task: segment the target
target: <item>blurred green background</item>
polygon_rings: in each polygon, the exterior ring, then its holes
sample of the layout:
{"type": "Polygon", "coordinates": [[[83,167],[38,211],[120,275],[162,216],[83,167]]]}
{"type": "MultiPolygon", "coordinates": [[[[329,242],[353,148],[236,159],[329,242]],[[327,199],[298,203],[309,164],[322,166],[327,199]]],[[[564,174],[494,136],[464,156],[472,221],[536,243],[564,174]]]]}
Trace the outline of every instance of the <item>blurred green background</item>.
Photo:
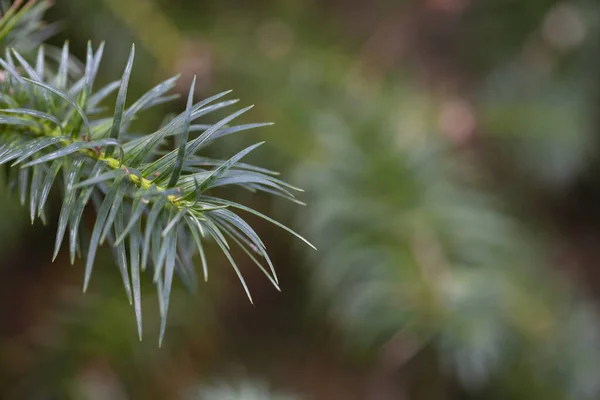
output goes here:
{"type": "MultiPolygon", "coordinates": [[[[190,0],[60,0],[47,16],[48,21],[62,21],[62,31],[50,40],[54,45],[70,39],[72,52],[83,57],[87,40],[108,42],[100,79],[106,83],[121,75],[132,41],[139,47],[130,90],[132,99],[169,75],[182,73],[180,92],[185,93],[194,73],[198,75],[197,99],[231,88],[243,104],[257,104],[246,120],[276,122],[272,127],[231,139],[210,150],[215,154],[228,154],[260,139],[268,142],[252,159],[257,165],[281,171],[284,178],[306,189],[304,208],[262,195],[230,194],[300,231],[320,249],[315,253],[275,228],[251,219],[278,269],[283,293],[279,293],[249,264],[241,264],[256,303],[250,306],[226,260],[211,252],[211,279],[191,294],[179,281],[174,290],[165,344],[157,348],[159,316],[149,278],[142,282],[145,308],[144,341],[137,340],[134,316],[108,248],[101,251],[88,294],[81,294],[82,264],[70,265],[65,255],[50,263],[56,226],[30,225],[24,208],[3,187],[0,201],[0,399],[543,399],[600,399],[600,113],[600,4],[594,1],[514,0],[255,0],[194,1],[190,0]]],[[[139,121],[140,130],[185,107],[182,99],[139,121]]]]}

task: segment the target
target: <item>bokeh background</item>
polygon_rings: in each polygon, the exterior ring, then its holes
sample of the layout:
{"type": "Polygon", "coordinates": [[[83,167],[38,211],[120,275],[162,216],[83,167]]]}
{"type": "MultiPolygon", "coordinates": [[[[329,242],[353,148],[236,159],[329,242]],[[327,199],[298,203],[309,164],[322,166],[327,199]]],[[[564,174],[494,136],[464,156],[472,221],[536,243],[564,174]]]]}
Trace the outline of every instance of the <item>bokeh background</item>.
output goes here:
{"type": "MultiPolygon", "coordinates": [[[[212,249],[210,279],[191,293],[179,281],[174,290],[164,347],[157,347],[159,316],[150,279],[144,280],[144,341],[138,342],[134,316],[108,248],[100,252],[89,292],[82,294],[83,265],[71,266],[65,254],[50,263],[56,225],[31,224],[15,196],[0,188],[0,399],[327,399],[600,399],[600,31],[600,4],[590,0],[305,0],[59,0],[46,17],[51,22],[62,21],[62,30],[49,41],[58,45],[69,38],[72,52],[83,57],[87,40],[108,42],[100,77],[104,83],[120,77],[132,41],[139,50],[129,89],[132,99],[165,77],[182,72],[180,91],[185,93],[193,75],[198,74],[197,99],[231,88],[243,105],[256,104],[246,121],[275,121],[275,126],[223,141],[210,155],[231,154],[250,142],[268,141],[251,159],[259,165],[281,171],[284,178],[305,189],[305,208],[266,196],[232,192],[234,197],[290,225],[311,240],[319,250],[314,252],[273,226],[249,219],[265,242],[280,275],[281,294],[249,263],[240,262],[256,303],[250,306],[227,261],[212,249]]],[[[155,126],[168,114],[184,108],[182,99],[139,121],[140,130],[155,126]]],[[[55,198],[53,214],[60,212],[55,198]]]]}

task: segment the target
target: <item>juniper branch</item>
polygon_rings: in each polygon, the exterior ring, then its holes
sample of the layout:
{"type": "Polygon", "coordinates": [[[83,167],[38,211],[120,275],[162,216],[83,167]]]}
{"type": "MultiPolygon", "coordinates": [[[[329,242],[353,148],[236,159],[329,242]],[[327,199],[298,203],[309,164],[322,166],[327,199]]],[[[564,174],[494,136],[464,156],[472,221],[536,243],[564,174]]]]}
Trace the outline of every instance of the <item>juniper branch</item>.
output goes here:
{"type": "MultiPolygon", "coordinates": [[[[170,78],[157,85],[126,108],[129,78],[134,66],[135,50],[133,46],[121,79],[94,91],[94,85],[104,50],[104,43],[94,50],[88,42],[86,61],[80,71],[71,67],[80,64],[70,53],[66,42],[57,61],[47,55],[44,45],[38,48],[34,66],[15,48],[6,48],[0,63],[4,78],[0,83],[0,165],[8,165],[8,184],[20,191],[22,204],[29,197],[32,223],[36,216],[45,221],[45,205],[55,181],[62,181],[62,201],[54,253],[56,257],[68,232],[71,264],[79,255],[86,259],[83,288],[88,288],[98,247],[106,240],[112,245],[127,296],[134,307],[140,339],[142,335],[140,272],[151,266],[158,293],[161,317],[160,344],[164,335],[173,275],[176,271],[185,282],[196,280],[190,252],[179,243],[195,243],[206,279],[208,272],[203,246],[207,240],[214,240],[233,267],[250,301],[250,291],[230,252],[228,238],[241,248],[279,290],[278,282],[274,267],[259,236],[233,209],[254,214],[286,230],[310,245],[306,240],[289,228],[251,208],[209,194],[211,189],[232,185],[276,195],[300,203],[291,192],[298,189],[277,178],[274,172],[239,162],[263,143],[252,145],[227,160],[214,160],[199,156],[198,152],[221,137],[269,125],[256,123],[237,125],[230,124],[251,107],[241,109],[211,125],[193,124],[200,117],[233,105],[238,100],[222,100],[230,91],[223,92],[197,103],[193,102],[195,78],[191,85],[185,111],[156,131],[139,136],[131,134],[129,128],[134,117],[142,111],[174,99],[170,93],[178,77],[170,78]],[[85,227],[80,223],[83,212],[91,199],[97,214],[88,244],[83,241],[85,227]],[[99,106],[116,89],[118,93],[113,115],[106,117],[99,106]],[[178,149],[164,151],[171,137],[179,137],[178,149]]],[[[25,11],[34,9],[33,1],[0,19],[0,28],[19,24],[6,18],[24,18],[25,11]]]]}

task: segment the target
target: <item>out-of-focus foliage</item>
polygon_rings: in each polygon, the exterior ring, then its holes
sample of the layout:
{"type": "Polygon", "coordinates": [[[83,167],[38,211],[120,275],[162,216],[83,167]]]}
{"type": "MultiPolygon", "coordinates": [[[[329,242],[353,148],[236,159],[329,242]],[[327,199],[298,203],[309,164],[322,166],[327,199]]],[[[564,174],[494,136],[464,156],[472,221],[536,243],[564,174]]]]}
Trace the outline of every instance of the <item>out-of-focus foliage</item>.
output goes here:
{"type": "Polygon", "coordinates": [[[7,49],[14,48],[22,52],[26,52],[31,51],[57,32],[59,27],[58,23],[47,24],[43,19],[46,12],[50,7],[52,3],[48,0],[36,1],[27,1],[21,0],[12,2],[4,0],[0,2],[0,10],[2,17],[0,24],[0,47],[3,52],[7,49]]]}
{"type": "MultiPolygon", "coordinates": [[[[431,345],[436,347],[444,370],[456,376],[466,388],[482,390],[496,379],[518,379],[532,383],[526,390],[541,382],[539,393],[545,398],[593,399],[600,395],[600,334],[594,309],[588,302],[575,299],[572,286],[557,283],[559,276],[551,271],[550,260],[542,256],[536,235],[526,231],[488,194],[472,187],[480,176],[452,156],[442,142],[429,133],[437,105],[425,102],[422,110],[417,112],[423,119],[416,133],[401,109],[395,113],[368,107],[369,99],[356,98],[356,107],[361,113],[336,114],[324,112],[316,130],[322,144],[317,160],[307,163],[302,172],[305,182],[312,181],[311,212],[308,231],[322,249],[318,257],[311,257],[309,263],[314,263],[314,284],[325,298],[317,303],[319,308],[329,303],[332,319],[340,322],[350,349],[372,351],[389,343],[407,349],[408,354],[396,360],[398,367],[431,345]],[[408,134],[422,137],[420,145],[408,134]],[[565,360],[578,360],[560,367],[565,360]]],[[[496,396],[504,389],[495,387],[496,396]]],[[[403,87],[403,94],[409,93],[409,87],[403,87]]]]}
{"type": "Polygon", "coordinates": [[[477,94],[477,112],[481,119],[481,129],[493,138],[495,145],[511,156],[526,178],[553,187],[561,188],[571,183],[586,170],[595,159],[598,142],[595,132],[598,123],[594,117],[594,105],[598,97],[598,86],[589,82],[593,79],[600,57],[598,53],[600,24],[599,9],[595,2],[573,1],[554,4],[538,16],[538,25],[510,56],[491,68],[477,94]]]}
{"type": "Polygon", "coordinates": [[[216,384],[209,386],[202,386],[199,388],[190,390],[190,395],[184,396],[184,400],[263,400],[300,400],[300,397],[273,392],[266,383],[259,381],[242,380],[236,385],[226,383],[216,384]]]}

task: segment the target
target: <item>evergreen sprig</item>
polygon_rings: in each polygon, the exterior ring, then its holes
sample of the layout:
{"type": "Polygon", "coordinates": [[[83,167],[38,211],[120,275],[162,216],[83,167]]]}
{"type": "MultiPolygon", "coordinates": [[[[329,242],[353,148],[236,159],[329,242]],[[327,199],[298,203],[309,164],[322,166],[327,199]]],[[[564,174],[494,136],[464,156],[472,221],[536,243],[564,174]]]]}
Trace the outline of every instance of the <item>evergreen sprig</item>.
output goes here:
{"type": "Polygon", "coordinates": [[[47,24],[43,19],[44,14],[52,5],[52,1],[48,0],[39,1],[35,0],[23,1],[25,0],[17,0],[13,2],[6,0],[0,0],[0,12],[2,16],[0,19],[0,46],[3,50],[9,47],[17,48],[20,51],[28,51],[33,49],[57,31],[60,24],[58,23],[47,24]]]}
{"type": "MultiPolygon", "coordinates": [[[[231,114],[213,125],[195,124],[200,117],[233,105],[238,100],[223,100],[229,91],[220,93],[197,103],[193,100],[195,80],[191,83],[185,111],[152,133],[139,135],[130,131],[130,125],[139,112],[177,98],[167,93],[174,88],[177,76],[161,82],[127,107],[126,98],[135,52],[133,46],[122,78],[96,90],[94,86],[104,49],[104,42],[96,50],[88,43],[86,60],[80,71],[67,43],[63,46],[59,60],[46,56],[44,46],[39,47],[35,61],[31,63],[14,48],[6,49],[0,67],[4,74],[0,87],[0,164],[8,165],[8,184],[19,191],[22,204],[28,198],[32,223],[36,216],[46,223],[45,207],[51,188],[60,180],[62,200],[54,251],[55,259],[67,235],[71,264],[79,256],[86,258],[83,291],[88,288],[98,246],[107,241],[112,247],[129,301],[133,304],[140,338],[142,334],[142,319],[140,293],[140,272],[150,268],[158,293],[161,322],[160,344],[164,335],[173,277],[176,272],[185,283],[193,285],[196,279],[192,256],[199,252],[205,281],[209,277],[204,248],[206,239],[214,240],[234,269],[251,301],[250,292],[230,252],[232,243],[239,246],[279,290],[277,275],[263,243],[255,231],[234,210],[248,212],[275,224],[309,244],[306,240],[289,228],[253,209],[209,193],[210,189],[231,185],[272,194],[297,202],[292,192],[300,190],[276,178],[275,172],[240,162],[242,158],[262,144],[251,145],[227,160],[210,159],[197,153],[221,137],[269,125],[265,123],[231,125],[232,121],[250,109],[246,107],[231,114]],[[90,200],[98,213],[89,238],[80,219],[90,200]],[[105,118],[101,103],[118,89],[114,115],[105,118]],[[172,138],[178,143],[177,149],[165,150],[172,138]]],[[[2,18],[0,28],[7,23],[2,18]]]]}

